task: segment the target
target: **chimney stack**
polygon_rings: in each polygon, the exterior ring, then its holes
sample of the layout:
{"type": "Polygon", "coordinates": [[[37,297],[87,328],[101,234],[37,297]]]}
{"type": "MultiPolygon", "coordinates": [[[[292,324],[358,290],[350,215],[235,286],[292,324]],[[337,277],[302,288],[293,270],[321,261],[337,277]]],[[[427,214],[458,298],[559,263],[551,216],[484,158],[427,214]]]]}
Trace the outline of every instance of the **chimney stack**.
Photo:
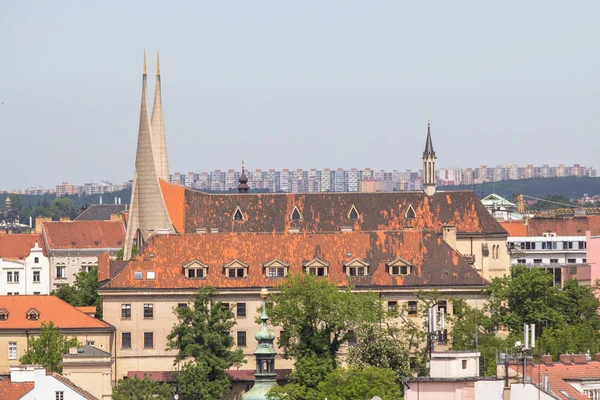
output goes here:
{"type": "Polygon", "coordinates": [[[582,353],[578,354],[576,354],[572,355],[572,362],[576,364],[586,364],[587,362],[586,354],[582,353]]]}
{"type": "Polygon", "coordinates": [[[540,362],[543,364],[547,365],[551,365],[553,364],[552,355],[547,354],[545,355],[540,356],[540,362]]]}
{"type": "Polygon", "coordinates": [[[572,360],[572,356],[568,354],[561,354],[559,357],[559,361],[563,363],[564,364],[570,364],[572,360]]]}

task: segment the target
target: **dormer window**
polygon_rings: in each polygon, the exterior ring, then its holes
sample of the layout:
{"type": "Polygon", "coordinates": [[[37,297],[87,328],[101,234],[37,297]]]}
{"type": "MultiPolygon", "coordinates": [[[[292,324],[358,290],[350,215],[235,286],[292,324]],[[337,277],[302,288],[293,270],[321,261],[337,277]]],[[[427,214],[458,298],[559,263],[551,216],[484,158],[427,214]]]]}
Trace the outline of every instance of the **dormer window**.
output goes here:
{"type": "Polygon", "coordinates": [[[243,278],[247,277],[249,265],[244,263],[236,259],[231,262],[223,266],[226,277],[231,278],[243,278]]]}
{"type": "Polygon", "coordinates": [[[233,216],[233,220],[238,221],[244,221],[245,219],[243,214],[241,211],[240,207],[238,206],[234,212],[233,216]]]}
{"type": "Polygon", "coordinates": [[[387,264],[388,270],[389,275],[411,275],[411,264],[407,261],[400,257],[387,264]]]}
{"type": "Polygon", "coordinates": [[[33,320],[34,321],[39,319],[39,316],[40,314],[38,310],[34,308],[32,308],[28,310],[26,314],[26,318],[29,320],[33,320]]]}
{"type": "Polygon", "coordinates": [[[4,321],[8,319],[8,312],[5,308],[1,308],[3,309],[0,309],[0,321],[4,321]]]}
{"type": "Polygon", "coordinates": [[[195,260],[187,264],[183,265],[184,273],[187,278],[197,279],[206,278],[208,270],[208,265],[204,264],[197,260],[195,260]]]}
{"type": "Polygon", "coordinates": [[[410,203],[406,211],[405,216],[408,219],[412,219],[416,218],[416,213],[414,209],[410,203]]]}
{"type": "Polygon", "coordinates": [[[323,261],[318,258],[316,258],[308,262],[303,265],[306,273],[318,276],[328,276],[328,271],[329,263],[323,261]]]}
{"type": "Polygon", "coordinates": [[[294,206],[294,207],[290,216],[290,219],[293,220],[301,220],[302,218],[302,216],[297,206],[294,206]]]}
{"type": "Polygon", "coordinates": [[[263,265],[265,271],[265,275],[270,278],[279,278],[287,276],[287,272],[290,265],[278,259],[275,259],[270,262],[263,265]]]}
{"type": "Polygon", "coordinates": [[[359,219],[359,214],[355,206],[353,205],[352,205],[348,213],[348,219],[351,220],[355,220],[359,219]]]}
{"type": "Polygon", "coordinates": [[[344,264],[345,271],[348,276],[356,277],[360,277],[368,275],[368,270],[369,264],[366,263],[355,257],[354,259],[344,264]]]}

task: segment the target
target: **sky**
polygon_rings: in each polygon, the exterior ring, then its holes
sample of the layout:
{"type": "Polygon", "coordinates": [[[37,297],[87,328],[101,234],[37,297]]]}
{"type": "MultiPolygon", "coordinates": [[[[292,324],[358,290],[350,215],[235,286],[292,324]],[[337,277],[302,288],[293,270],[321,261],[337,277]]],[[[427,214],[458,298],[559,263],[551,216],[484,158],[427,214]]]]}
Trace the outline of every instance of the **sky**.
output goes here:
{"type": "Polygon", "coordinates": [[[138,127],[143,51],[148,50],[149,93],[152,100],[156,49],[160,49],[164,115],[171,172],[197,172],[240,167],[242,157],[249,169],[348,168],[415,170],[421,167],[428,113],[439,167],[524,164],[600,164],[600,2],[595,0],[461,1],[356,1],[352,0],[254,1],[20,1],[0,0],[0,190],[42,186],[50,188],[63,181],[78,184],[105,179],[117,184],[133,178],[138,127]]]}

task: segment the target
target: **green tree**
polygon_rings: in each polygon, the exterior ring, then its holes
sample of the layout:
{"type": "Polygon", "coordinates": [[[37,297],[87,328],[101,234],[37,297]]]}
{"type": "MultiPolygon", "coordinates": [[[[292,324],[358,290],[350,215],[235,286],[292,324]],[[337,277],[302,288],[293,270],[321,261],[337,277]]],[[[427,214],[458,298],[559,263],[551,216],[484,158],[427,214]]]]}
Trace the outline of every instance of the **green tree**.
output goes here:
{"type": "Polygon", "coordinates": [[[82,271],[77,274],[74,284],[61,286],[58,290],[53,290],[51,294],[74,306],[96,306],[96,318],[102,318],[101,302],[98,294],[99,284],[97,267],[93,267],[88,271],[82,271]]]}
{"type": "Polygon", "coordinates": [[[61,197],[59,198],[55,198],[50,205],[50,210],[52,217],[56,219],[64,217],[68,217],[72,219],[76,217],[80,213],[80,209],[74,204],[73,200],[67,197],[61,197]]]}
{"type": "Polygon", "coordinates": [[[354,293],[350,287],[341,289],[324,279],[308,274],[290,275],[287,281],[278,286],[278,290],[274,292],[267,303],[272,324],[281,327],[287,333],[280,341],[279,345],[283,347],[286,356],[290,356],[298,359],[304,354],[313,354],[319,357],[331,358],[334,368],[336,364],[336,356],[341,346],[347,341],[349,334],[363,323],[379,321],[382,317],[382,308],[376,293],[354,293]]]}
{"type": "Polygon", "coordinates": [[[329,374],[324,381],[319,384],[317,391],[319,400],[346,400],[350,399],[365,400],[378,396],[384,400],[400,400],[402,397],[400,391],[395,372],[389,369],[373,367],[361,368],[354,366],[347,369],[342,368],[338,368],[329,374]]]}
{"type": "Polygon", "coordinates": [[[130,379],[125,379],[119,380],[118,384],[113,389],[112,396],[113,400],[168,400],[172,399],[173,388],[167,384],[158,382],[150,379],[149,377],[145,376],[143,380],[137,377],[130,379]]]}
{"type": "Polygon", "coordinates": [[[245,359],[241,349],[232,350],[234,343],[230,333],[236,322],[233,313],[220,302],[214,301],[215,289],[211,287],[203,287],[197,293],[190,307],[181,307],[175,309],[178,321],[168,336],[168,350],[178,350],[175,362],[186,361],[178,376],[182,399],[221,399],[226,390],[230,388],[230,379],[225,371],[231,367],[241,365],[245,359]],[[202,377],[202,384],[198,383],[199,373],[202,377]]]}
{"type": "Polygon", "coordinates": [[[48,323],[42,321],[40,336],[31,338],[26,352],[19,360],[21,364],[35,364],[44,366],[48,372],[62,372],[62,364],[63,354],[68,353],[70,347],[78,347],[81,345],[75,337],[69,339],[60,333],[58,329],[54,327],[54,323],[51,321],[48,323]]]}
{"type": "Polygon", "coordinates": [[[404,378],[412,374],[409,361],[409,354],[403,345],[394,335],[395,331],[377,323],[368,323],[357,328],[356,332],[356,344],[349,347],[348,354],[348,363],[362,368],[370,366],[392,370],[396,375],[396,380],[399,385],[404,378]]]}
{"type": "MultiPolygon", "coordinates": [[[[122,247],[117,253],[116,259],[119,260],[123,260],[124,258],[124,247],[122,247]]],[[[137,245],[134,243],[131,250],[132,252],[131,257],[133,257],[136,253],[137,255],[137,245]]]]}

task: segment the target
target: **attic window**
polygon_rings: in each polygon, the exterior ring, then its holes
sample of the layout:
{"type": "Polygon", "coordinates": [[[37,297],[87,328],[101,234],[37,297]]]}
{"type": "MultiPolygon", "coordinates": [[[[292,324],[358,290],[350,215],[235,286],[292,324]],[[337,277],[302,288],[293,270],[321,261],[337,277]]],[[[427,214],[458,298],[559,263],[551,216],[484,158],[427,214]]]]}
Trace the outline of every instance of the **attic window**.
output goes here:
{"type": "Polygon", "coordinates": [[[353,205],[352,205],[348,214],[348,219],[352,220],[356,220],[359,219],[359,214],[355,206],[353,205]]]}
{"type": "Polygon", "coordinates": [[[135,272],[134,273],[134,280],[142,280],[143,277],[143,273],[141,271],[137,271],[135,272]]]}
{"type": "Polygon", "coordinates": [[[328,271],[329,263],[319,259],[320,258],[316,258],[304,264],[305,272],[317,276],[328,276],[328,271]]]}
{"type": "Polygon", "coordinates": [[[287,272],[288,270],[289,264],[283,262],[277,259],[275,259],[270,262],[263,265],[265,271],[265,275],[270,278],[281,278],[287,276],[287,272]]]}
{"type": "Polygon", "coordinates": [[[100,245],[100,242],[98,241],[96,241],[94,242],[96,246],[100,245]]]}
{"type": "Polygon", "coordinates": [[[247,277],[248,273],[248,269],[249,265],[242,262],[236,259],[231,262],[223,266],[226,278],[243,278],[247,277]]]}
{"type": "Polygon", "coordinates": [[[156,275],[155,272],[156,271],[147,271],[146,274],[146,279],[149,280],[154,280],[156,275]]]}
{"type": "Polygon", "coordinates": [[[348,276],[359,277],[368,275],[368,270],[369,264],[368,264],[356,258],[343,265],[348,276]]]}
{"type": "Polygon", "coordinates": [[[298,209],[297,206],[294,206],[293,210],[290,217],[291,220],[301,220],[302,218],[301,214],[298,209]]]}
{"type": "Polygon", "coordinates": [[[185,277],[193,279],[197,279],[206,278],[208,270],[208,265],[204,264],[197,260],[193,260],[193,261],[183,266],[185,277]]]}
{"type": "Polygon", "coordinates": [[[400,257],[387,264],[388,268],[388,273],[391,275],[410,275],[411,271],[411,264],[407,261],[400,257]]]}
{"type": "Polygon", "coordinates": [[[71,244],[72,246],[76,246],[76,242],[73,241],[71,244]]]}
{"type": "Polygon", "coordinates": [[[38,320],[39,318],[40,313],[35,308],[31,308],[26,314],[26,318],[29,320],[38,320]]]}
{"type": "Polygon", "coordinates": [[[3,321],[8,319],[8,312],[7,310],[3,308],[4,309],[0,309],[0,321],[3,321]]]}
{"type": "Polygon", "coordinates": [[[408,219],[412,219],[416,218],[416,214],[414,209],[410,203],[408,207],[408,208],[405,214],[405,217],[408,219]]]}
{"type": "Polygon", "coordinates": [[[238,221],[244,221],[244,217],[242,212],[241,211],[241,210],[238,205],[235,211],[233,216],[233,220],[238,221]]]}

